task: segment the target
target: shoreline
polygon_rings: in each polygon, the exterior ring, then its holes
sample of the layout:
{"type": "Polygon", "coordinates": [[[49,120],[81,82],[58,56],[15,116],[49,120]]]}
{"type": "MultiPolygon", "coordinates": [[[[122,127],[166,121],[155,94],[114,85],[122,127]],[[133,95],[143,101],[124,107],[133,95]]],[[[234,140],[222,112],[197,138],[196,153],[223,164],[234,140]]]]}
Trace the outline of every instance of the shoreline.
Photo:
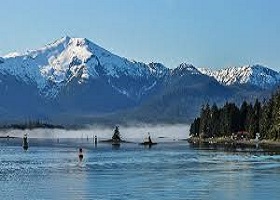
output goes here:
{"type": "Polygon", "coordinates": [[[203,138],[195,137],[191,137],[187,139],[187,142],[191,144],[200,144],[219,145],[235,145],[254,146],[258,146],[256,145],[267,147],[279,147],[280,149],[280,141],[268,140],[264,139],[262,140],[258,140],[258,141],[254,139],[246,140],[237,140],[229,138],[219,137],[221,138],[203,138]]]}

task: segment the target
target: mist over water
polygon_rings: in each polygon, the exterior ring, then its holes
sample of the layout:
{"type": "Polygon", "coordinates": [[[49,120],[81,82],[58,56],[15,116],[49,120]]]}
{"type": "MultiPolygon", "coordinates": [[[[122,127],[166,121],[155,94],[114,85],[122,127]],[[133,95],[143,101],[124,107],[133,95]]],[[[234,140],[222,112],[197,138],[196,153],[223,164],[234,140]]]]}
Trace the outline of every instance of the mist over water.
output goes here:
{"type": "MultiPolygon", "coordinates": [[[[56,129],[44,129],[22,130],[8,130],[0,132],[0,136],[8,136],[6,135],[17,137],[22,137],[26,132],[30,138],[91,138],[96,135],[99,138],[111,138],[115,127],[88,126],[87,129],[74,130],[56,129]]],[[[151,125],[147,125],[123,127],[121,126],[119,127],[122,138],[127,139],[142,139],[148,136],[148,131],[152,138],[163,138],[175,140],[188,138],[189,134],[189,125],[183,124],[178,125],[157,125],[153,126],[151,125]]]]}

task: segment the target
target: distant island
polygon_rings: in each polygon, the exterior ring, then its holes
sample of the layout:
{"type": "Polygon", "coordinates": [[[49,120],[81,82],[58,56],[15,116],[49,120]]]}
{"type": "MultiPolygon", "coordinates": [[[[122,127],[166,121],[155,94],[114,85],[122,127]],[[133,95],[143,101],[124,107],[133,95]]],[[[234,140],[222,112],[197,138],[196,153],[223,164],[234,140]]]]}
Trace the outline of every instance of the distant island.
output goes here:
{"type": "Polygon", "coordinates": [[[35,121],[31,121],[24,123],[12,124],[8,124],[2,125],[0,126],[0,130],[14,129],[23,130],[30,129],[28,130],[39,128],[57,129],[65,129],[65,126],[61,125],[56,125],[39,121],[39,120],[35,121]]]}
{"type": "Polygon", "coordinates": [[[270,99],[261,103],[257,99],[254,104],[244,101],[240,107],[239,107],[234,103],[227,102],[223,107],[219,108],[214,103],[211,107],[209,104],[203,105],[200,112],[200,116],[193,121],[190,128],[190,138],[188,139],[189,143],[204,143],[215,144],[219,143],[228,144],[264,144],[280,146],[280,92],[279,90],[272,94],[270,99]]]}

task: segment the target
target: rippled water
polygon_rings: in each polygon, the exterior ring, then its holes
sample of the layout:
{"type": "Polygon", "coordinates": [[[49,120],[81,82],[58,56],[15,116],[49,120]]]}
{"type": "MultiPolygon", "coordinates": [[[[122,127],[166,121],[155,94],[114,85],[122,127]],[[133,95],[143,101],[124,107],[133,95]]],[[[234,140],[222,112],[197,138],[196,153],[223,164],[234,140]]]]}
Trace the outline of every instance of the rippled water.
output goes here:
{"type": "Polygon", "coordinates": [[[227,151],[194,147],[184,142],[163,142],[151,148],[146,148],[135,143],[123,144],[118,148],[113,148],[110,144],[100,143],[95,147],[91,140],[73,139],[61,139],[58,144],[56,140],[48,139],[30,139],[30,147],[27,151],[23,151],[20,139],[0,139],[0,199],[123,199],[232,199],[280,199],[280,156],[272,152],[268,153],[257,150],[252,152],[247,150],[227,151]],[[79,147],[84,147],[84,160],[79,163],[77,151],[79,147]]]}

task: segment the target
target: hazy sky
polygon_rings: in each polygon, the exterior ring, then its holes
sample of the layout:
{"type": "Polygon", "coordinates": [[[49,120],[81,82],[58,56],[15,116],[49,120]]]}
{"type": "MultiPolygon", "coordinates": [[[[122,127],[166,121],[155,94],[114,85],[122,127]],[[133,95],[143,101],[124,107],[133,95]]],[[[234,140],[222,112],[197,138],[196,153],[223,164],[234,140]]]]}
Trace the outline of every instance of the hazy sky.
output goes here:
{"type": "Polygon", "coordinates": [[[223,68],[223,67],[259,63],[263,64],[280,71],[280,1],[276,0],[167,0],[46,0],[0,0],[0,56],[12,51],[21,51],[40,47],[66,35],[77,37],[85,37],[118,55],[139,61],[147,62],[161,62],[172,69],[182,62],[188,62],[200,67],[223,68]]]}

